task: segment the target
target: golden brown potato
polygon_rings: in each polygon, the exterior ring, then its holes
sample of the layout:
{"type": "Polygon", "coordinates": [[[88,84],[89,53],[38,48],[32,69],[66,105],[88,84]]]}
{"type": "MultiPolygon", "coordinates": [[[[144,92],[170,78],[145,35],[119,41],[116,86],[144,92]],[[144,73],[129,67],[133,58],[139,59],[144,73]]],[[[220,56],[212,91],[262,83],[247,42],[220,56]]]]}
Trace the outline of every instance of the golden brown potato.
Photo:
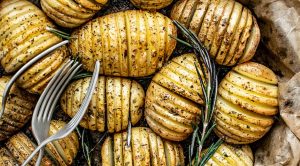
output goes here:
{"type": "Polygon", "coordinates": [[[198,123],[200,118],[200,113],[201,111],[198,104],[203,104],[202,93],[198,77],[194,63],[196,63],[200,69],[200,66],[194,54],[185,54],[171,60],[168,64],[163,67],[162,70],[155,75],[147,91],[145,106],[145,117],[151,129],[162,137],[174,141],[181,141],[187,138],[193,131],[192,125],[198,123]]]}
{"type": "MultiPolygon", "coordinates": [[[[41,165],[45,166],[56,165],[72,165],[73,160],[76,156],[79,149],[79,141],[76,133],[72,132],[71,134],[63,139],[50,143],[46,145],[46,154],[42,160],[41,165]]],[[[18,164],[22,164],[33,151],[35,148],[35,144],[23,133],[21,132],[11,137],[5,144],[11,155],[10,161],[14,160],[18,162],[18,164]]],[[[49,135],[53,135],[67,123],[61,121],[53,120],[50,125],[49,135]]],[[[37,154],[29,164],[34,165],[37,159],[37,154]]]]}
{"type": "Polygon", "coordinates": [[[173,8],[171,14],[171,18],[179,21],[195,33],[208,50],[211,56],[215,59],[218,64],[230,66],[248,61],[253,57],[260,41],[260,31],[256,20],[251,11],[244,7],[239,3],[232,0],[204,0],[200,1],[196,0],[181,0],[176,3],[173,8]]]}
{"type": "Polygon", "coordinates": [[[123,76],[140,77],[150,75],[162,67],[172,53],[176,45],[176,41],[168,35],[176,36],[176,28],[170,19],[159,13],[134,10],[130,10],[111,14],[97,18],[89,22],[72,34],[72,39],[70,45],[70,49],[73,56],[81,59],[84,68],[89,71],[93,71],[96,60],[101,61],[101,68],[100,73],[105,75],[116,76],[123,76]]]}
{"type": "MultiPolygon", "coordinates": [[[[209,159],[205,165],[206,166],[253,166],[254,164],[254,160],[252,151],[249,145],[231,145],[224,143],[220,145],[215,154],[209,159]]],[[[196,164],[195,162],[194,166],[196,164]]]]}
{"type": "Polygon", "coordinates": [[[102,7],[109,1],[107,0],[97,0],[99,1],[91,0],[41,0],[41,5],[44,12],[59,25],[63,27],[69,28],[73,28],[77,27],[91,19],[98,11],[102,9],[102,7]]]}
{"type": "Polygon", "coordinates": [[[270,69],[260,64],[252,62],[249,62],[238,65],[229,72],[219,85],[218,95],[216,104],[215,119],[217,125],[214,132],[219,136],[224,138],[226,142],[236,144],[247,144],[256,141],[266,134],[273,124],[273,117],[278,111],[278,84],[276,76],[270,69]]]}
{"type": "MultiPolygon", "coordinates": [[[[3,0],[0,4],[0,59],[3,67],[7,73],[13,73],[20,69],[24,65],[40,53],[61,41],[60,38],[46,30],[46,26],[53,27],[53,25],[47,18],[40,9],[31,3],[25,0],[3,0]]],[[[66,47],[64,47],[55,51],[34,65],[18,79],[18,85],[32,93],[41,93],[46,84],[53,76],[56,70],[61,67],[67,56],[67,52],[66,47]]]]}
{"type": "Polygon", "coordinates": [[[156,10],[161,9],[170,5],[173,1],[174,0],[130,0],[132,4],[133,3],[136,7],[143,9],[150,10],[156,10]]]}
{"type": "Polygon", "coordinates": [[[181,145],[170,142],[162,139],[154,133],[148,128],[142,127],[136,127],[132,129],[131,142],[131,146],[126,146],[127,140],[127,132],[119,133],[113,135],[115,136],[106,138],[103,145],[101,150],[102,162],[102,166],[112,166],[127,165],[138,166],[142,165],[161,166],[184,166],[184,158],[183,149],[181,145]]]}
{"type": "MultiPolygon", "coordinates": [[[[8,96],[8,98],[6,104],[6,108],[3,115],[0,119],[0,141],[1,141],[8,138],[13,134],[19,130],[27,123],[31,116],[36,102],[36,97],[30,94],[29,94],[15,86],[13,86],[8,96]]],[[[10,81],[10,77],[5,76],[0,78],[0,100],[2,103],[2,95],[4,91],[6,84],[10,81]]]]}
{"type": "MultiPolygon", "coordinates": [[[[97,130],[103,132],[107,129],[109,133],[115,132],[119,132],[127,128],[128,123],[129,115],[131,116],[131,123],[134,125],[139,121],[143,113],[142,110],[144,103],[145,94],[142,86],[135,81],[132,81],[128,79],[116,77],[99,77],[97,86],[88,109],[87,113],[82,120],[80,124],[83,127],[92,130],[97,130]]],[[[60,103],[62,110],[72,117],[77,113],[85,95],[91,78],[92,77],[88,77],[83,79],[78,80],[70,84],[64,93],[61,98],[60,103]]]]}

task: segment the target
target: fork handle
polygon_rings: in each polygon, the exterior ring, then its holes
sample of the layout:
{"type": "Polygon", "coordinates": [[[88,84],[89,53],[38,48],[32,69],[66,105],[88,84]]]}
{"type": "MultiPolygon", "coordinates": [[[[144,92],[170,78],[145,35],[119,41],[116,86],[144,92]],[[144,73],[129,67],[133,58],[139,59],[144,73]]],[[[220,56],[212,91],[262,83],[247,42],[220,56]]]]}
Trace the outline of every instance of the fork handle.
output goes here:
{"type": "Polygon", "coordinates": [[[42,150],[40,150],[38,158],[35,164],[35,166],[40,166],[40,164],[42,160],[44,153],[44,148],[44,147],[40,149],[42,150]]]}
{"type": "Polygon", "coordinates": [[[32,159],[37,153],[39,150],[45,146],[47,146],[45,145],[51,142],[55,140],[53,139],[48,139],[51,138],[50,136],[49,138],[43,141],[31,154],[25,161],[26,162],[23,162],[22,166],[26,166],[32,159]]]}

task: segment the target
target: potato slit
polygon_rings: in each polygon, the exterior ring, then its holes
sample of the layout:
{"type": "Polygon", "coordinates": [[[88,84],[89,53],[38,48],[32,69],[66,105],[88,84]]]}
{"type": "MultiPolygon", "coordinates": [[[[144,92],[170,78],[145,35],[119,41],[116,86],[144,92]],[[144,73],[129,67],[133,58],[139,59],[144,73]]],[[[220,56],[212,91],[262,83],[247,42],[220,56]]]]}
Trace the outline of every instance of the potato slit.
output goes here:
{"type": "Polygon", "coordinates": [[[133,64],[132,65],[131,52],[132,52],[131,48],[132,50],[131,45],[131,34],[129,18],[127,17],[129,17],[127,12],[124,12],[125,24],[125,26],[127,34],[127,53],[128,63],[127,61],[128,65],[128,74],[131,75],[132,75],[132,73],[131,69],[133,64]]]}
{"type": "Polygon", "coordinates": [[[124,71],[122,63],[122,53],[121,49],[122,45],[120,30],[118,20],[119,14],[118,14],[113,18],[115,18],[116,28],[117,43],[119,60],[120,73],[118,74],[121,76],[123,76],[123,71],[124,71]]]}

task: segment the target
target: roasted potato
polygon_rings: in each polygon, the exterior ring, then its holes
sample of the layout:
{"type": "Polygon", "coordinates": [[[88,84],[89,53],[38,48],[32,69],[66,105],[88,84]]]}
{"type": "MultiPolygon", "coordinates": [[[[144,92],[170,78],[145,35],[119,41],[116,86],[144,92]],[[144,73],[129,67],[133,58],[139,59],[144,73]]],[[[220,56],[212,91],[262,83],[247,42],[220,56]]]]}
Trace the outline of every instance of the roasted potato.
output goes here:
{"type": "Polygon", "coordinates": [[[136,7],[143,9],[150,10],[156,10],[161,9],[170,5],[173,1],[174,0],[130,0],[132,4],[133,3],[136,7]]]}
{"type": "MultiPolygon", "coordinates": [[[[110,133],[114,132],[118,132],[123,130],[127,128],[129,117],[130,114],[131,122],[134,126],[140,119],[143,113],[141,108],[144,106],[144,102],[145,94],[142,86],[135,81],[132,81],[128,79],[116,77],[105,77],[103,76],[98,78],[98,83],[87,112],[80,124],[83,127],[91,130],[95,130],[103,132],[107,129],[110,133]]],[[[86,77],[86,78],[78,80],[72,83],[68,86],[66,90],[63,94],[60,100],[60,104],[63,111],[72,117],[77,113],[85,95],[90,81],[92,77],[86,77]]]]}
{"type": "Polygon", "coordinates": [[[176,45],[176,41],[168,35],[176,36],[176,28],[170,19],[159,13],[151,13],[146,11],[130,10],[128,11],[118,12],[94,19],[77,30],[71,35],[70,48],[72,55],[81,59],[84,68],[89,71],[93,71],[96,60],[101,61],[101,68],[100,73],[105,75],[116,76],[121,76],[140,77],[150,75],[162,67],[172,53],[176,45]]]}
{"type": "MultiPolygon", "coordinates": [[[[40,53],[62,40],[55,35],[47,31],[45,27],[53,27],[53,25],[47,18],[40,9],[30,2],[23,0],[4,0],[0,2],[0,58],[2,66],[7,73],[13,73],[20,69],[24,65],[40,53]]],[[[61,67],[67,57],[67,51],[65,46],[60,49],[55,51],[34,65],[17,80],[19,86],[27,90],[32,93],[41,93],[48,82],[53,76],[56,70],[61,67]]]]}
{"type": "Polygon", "coordinates": [[[231,66],[248,61],[253,57],[260,41],[260,31],[256,20],[250,10],[233,0],[205,0],[201,1],[195,0],[181,0],[176,3],[173,8],[171,14],[171,18],[177,20],[183,24],[196,34],[200,40],[208,50],[210,54],[216,61],[219,64],[227,66],[231,66]]]}
{"type": "MultiPolygon", "coordinates": [[[[43,158],[41,164],[45,166],[48,165],[71,165],[73,161],[77,154],[79,147],[79,141],[77,136],[75,132],[72,132],[71,134],[63,139],[50,143],[46,145],[46,154],[43,158]]],[[[5,144],[6,148],[10,151],[6,154],[11,154],[9,160],[12,161],[17,161],[18,164],[22,164],[33,151],[35,148],[35,144],[23,133],[21,132],[11,137],[5,144]]],[[[53,135],[55,133],[60,129],[67,123],[60,121],[53,120],[55,121],[51,121],[49,135],[53,135]]],[[[30,165],[34,165],[37,159],[37,154],[30,163],[30,165]]]]}
{"type": "MultiPolygon", "coordinates": [[[[215,154],[209,159],[205,165],[206,166],[253,166],[254,164],[254,160],[252,151],[249,145],[231,145],[224,143],[220,145],[215,154]]],[[[191,165],[196,165],[195,160],[194,163],[191,165]]]]}
{"type": "Polygon", "coordinates": [[[138,166],[142,165],[163,166],[184,166],[184,159],[183,148],[178,144],[173,143],[162,139],[154,133],[148,128],[142,127],[136,127],[132,129],[131,142],[131,146],[126,146],[127,140],[127,132],[119,133],[113,135],[115,136],[106,138],[103,145],[101,150],[102,162],[102,166],[116,166],[127,165],[138,166]]]}
{"type": "Polygon", "coordinates": [[[266,134],[273,124],[273,117],[278,111],[278,82],[275,74],[268,68],[260,64],[252,62],[247,62],[237,66],[230,71],[221,82],[219,86],[215,113],[214,117],[217,125],[214,132],[219,136],[224,138],[226,142],[234,144],[247,144],[256,141],[266,134]]]}
{"type": "Polygon", "coordinates": [[[184,54],[184,55],[174,58],[155,75],[146,93],[145,110],[145,117],[151,129],[165,139],[176,141],[181,141],[187,138],[193,131],[192,124],[196,125],[199,121],[201,111],[199,108],[198,104],[203,104],[202,93],[199,78],[196,71],[195,62],[200,67],[198,62],[194,54],[184,54]]]}
{"type": "MultiPolygon", "coordinates": [[[[0,119],[0,141],[4,140],[8,138],[13,134],[22,128],[28,121],[31,117],[36,101],[36,97],[28,93],[21,89],[20,89],[14,85],[11,90],[8,97],[6,104],[6,108],[3,115],[0,119]]],[[[2,103],[2,95],[6,86],[10,79],[10,77],[6,76],[0,78],[0,100],[2,103]]]]}
{"type": "Polygon", "coordinates": [[[91,19],[97,11],[101,10],[104,5],[109,1],[107,0],[96,0],[98,1],[92,0],[41,0],[41,6],[44,12],[59,25],[63,27],[69,28],[73,28],[77,27],[91,19]]]}

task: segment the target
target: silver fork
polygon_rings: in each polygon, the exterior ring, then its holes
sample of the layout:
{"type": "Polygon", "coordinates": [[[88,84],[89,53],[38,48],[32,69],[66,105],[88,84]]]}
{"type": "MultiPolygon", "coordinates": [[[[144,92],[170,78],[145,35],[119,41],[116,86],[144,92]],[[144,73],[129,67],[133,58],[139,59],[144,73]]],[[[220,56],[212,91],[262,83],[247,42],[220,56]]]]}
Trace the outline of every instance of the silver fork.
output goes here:
{"type": "MultiPolygon", "coordinates": [[[[74,75],[77,73],[81,66],[79,63],[72,60],[68,60],[63,66],[55,75],[48,84],[38,101],[34,110],[31,123],[32,127],[32,131],[34,136],[37,141],[38,145],[47,138],[51,119],[60,95],[61,95],[63,91],[74,75]]],[[[44,153],[44,149],[43,147],[40,151],[39,156],[35,165],[38,166],[40,165],[44,153]]]]}
{"type": "Polygon", "coordinates": [[[1,118],[5,110],[6,100],[11,88],[16,80],[31,66],[54,50],[70,42],[67,40],[65,40],[53,46],[42,52],[42,53],[35,57],[27,63],[20,69],[18,70],[10,80],[6,86],[4,91],[3,94],[2,101],[2,105],[0,113],[0,118],[1,118]]]}
{"type": "Polygon", "coordinates": [[[86,112],[87,109],[90,102],[99,76],[100,63],[101,62],[97,61],[95,67],[92,78],[85,97],[78,111],[68,124],[67,124],[55,134],[47,138],[39,144],[39,145],[26,160],[22,165],[23,166],[24,166],[29,163],[32,158],[34,157],[37,152],[47,144],[53,141],[55,141],[59,139],[61,139],[69,135],[77,126],[80,122],[86,112]]]}

